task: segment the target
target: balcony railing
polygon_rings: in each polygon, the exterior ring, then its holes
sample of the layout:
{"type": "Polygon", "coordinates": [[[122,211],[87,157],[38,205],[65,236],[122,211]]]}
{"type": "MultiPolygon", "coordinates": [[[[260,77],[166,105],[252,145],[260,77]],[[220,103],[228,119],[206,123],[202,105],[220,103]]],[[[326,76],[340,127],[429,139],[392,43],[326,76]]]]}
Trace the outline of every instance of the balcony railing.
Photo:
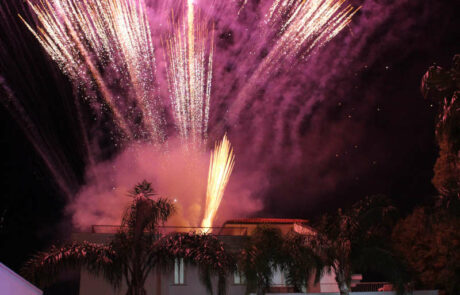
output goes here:
{"type": "MultiPolygon", "coordinates": [[[[159,226],[158,230],[161,235],[168,234],[174,232],[186,233],[190,232],[197,233],[211,233],[215,235],[222,236],[246,236],[248,231],[247,227],[213,227],[209,228],[199,227],[172,226],[171,226],[159,226]]],[[[114,234],[118,232],[123,227],[112,225],[93,225],[91,231],[92,233],[107,234],[114,234]]]]}
{"type": "Polygon", "coordinates": [[[391,284],[387,282],[363,282],[359,283],[355,286],[351,288],[353,293],[354,292],[371,292],[388,291],[392,291],[391,284]]]}

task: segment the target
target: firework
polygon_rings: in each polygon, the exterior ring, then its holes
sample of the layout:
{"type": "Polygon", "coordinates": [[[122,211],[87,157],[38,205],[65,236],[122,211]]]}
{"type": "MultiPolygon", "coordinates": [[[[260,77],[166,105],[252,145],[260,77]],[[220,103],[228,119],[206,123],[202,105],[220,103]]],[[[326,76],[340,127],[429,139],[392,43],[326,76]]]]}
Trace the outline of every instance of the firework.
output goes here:
{"type": "Polygon", "coordinates": [[[361,7],[355,8],[350,5],[344,5],[346,0],[295,1],[289,0],[276,0],[270,9],[267,19],[268,24],[274,25],[281,19],[288,18],[282,22],[279,31],[281,37],[276,44],[267,59],[269,63],[280,59],[284,53],[290,55],[297,55],[303,50],[303,57],[305,57],[316,47],[321,47],[333,38],[344,28],[349,24],[353,16],[361,7]]]}
{"type": "Polygon", "coordinates": [[[290,57],[300,57],[306,60],[314,50],[323,46],[334,37],[349,24],[353,16],[361,7],[355,8],[350,5],[345,5],[346,0],[305,0],[301,1],[287,0],[275,0],[267,14],[265,22],[271,27],[276,27],[276,34],[278,37],[276,41],[266,57],[261,62],[246,84],[239,93],[232,108],[233,122],[246,104],[247,100],[251,98],[255,86],[261,81],[266,81],[268,76],[281,66],[283,61],[290,57]]]}
{"type": "MultiPolygon", "coordinates": [[[[33,27],[23,20],[48,54],[71,79],[78,86],[92,90],[94,86],[112,112],[115,120],[130,140],[142,137],[157,143],[165,143],[164,124],[156,88],[155,52],[144,0],[26,0],[37,18],[37,27],[33,27]]],[[[266,15],[265,24],[269,29],[262,34],[270,41],[263,44],[266,53],[251,69],[230,110],[230,122],[224,122],[233,125],[244,108],[252,108],[265,102],[247,103],[255,97],[254,90],[275,73],[286,67],[286,61],[309,57],[312,52],[334,38],[349,22],[358,9],[345,4],[346,0],[275,0],[266,15]]],[[[183,143],[193,143],[203,149],[207,136],[213,71],[214,31],[210,21],[196,12],[193,0],[187,0],[183,17],[176,22],[173,12],[171,27],[173,31],[162,41],[165,48],[166,75],[174,120],[183,143]]],[[[224,136],[211,153],[204,215],[201,225],[207,233],[212,226],[235,163],[235,158],[229,140],[224,136]]],[[[248,1],[244,0],[238,14],[244,9],[248,1]]],[[[256,50],[242,53],[254,54],[256,50]]]]}
{"type": "Polygon", "coordinates": [[[206,138],[208,126],[209,112],[209,105],[211,93],[213,50],[213,33],[211,33],[205,20],[200,19],[195,17],[194,5],[192,0],[188,0],[186,17],[181,25],[173,24],[174,34],[169,37],[166,41],[167,48],[166,48],[168,64],[168,78],[170,94],[170,98],[173,106],[173,111],[179,133],[182,138],[198,144],[206,138]]]}
{"type": "Polygon", "coordinates": [[[128,136],[132,138],[132,128],[126,119],[127,115],[120,106],[129,104],[112,94],[99,68],[104,67],[113,69],[116,74],[120,75],[129,82],[123,85],[133,91],[136,105],[140,109],[144,122],[144,128],[143,133],[155,141],[162,141],[163,135],[160,127],[161,121],[158,111],[158,103],[155,97],[154,81],[155,65],[154,51],[149,24],[145,11],[145,4],[143,0],[110,0],[106,1],[90,0],[45,0],[35,4],[30,1],[27,2],[37,17],[39,24],[36,29],[24,21],[29,29],[34,35],[48,54],[71,79],[78,85],[84,84],[86,73],[90,74],[107,106],[111,109],[118,124],[128,136]]]}
{"type": "Polygon", "coordinates": [[[208,232],[210,229],[224,194],[225,189],[231,174],[234,167],[235,159],[232,147],[226,135],[225,135],[220,143],[216,143],[214,151],[211,153],[206,196],[206,204],[203,221],[201,225],[204,229],[204,232],[208,232]]]}

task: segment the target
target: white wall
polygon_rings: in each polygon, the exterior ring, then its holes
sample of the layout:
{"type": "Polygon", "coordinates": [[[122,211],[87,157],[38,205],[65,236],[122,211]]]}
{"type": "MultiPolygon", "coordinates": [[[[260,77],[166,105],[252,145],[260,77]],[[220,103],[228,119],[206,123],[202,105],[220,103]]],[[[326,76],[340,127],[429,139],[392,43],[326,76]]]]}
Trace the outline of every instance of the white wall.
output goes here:
{"type": "MultiPolygon", "coordinates": [[[[173,270],[166,272],[161,275],[161,280],[158,280],[158,276],[155,270],[149,275],[145,284],[145,288],[148,295],[155,294],[168,295],[194,295],[196,294],[203,295],[207,294],[206,288],[200,280],[197,268],[186,264],[185,267],[185,285],[174,285],[174,275],[173,270]]],[[[123,283],[120,289],[114,290],[110,284],[102,278],[93,275],[82,269],[80,279],[80,295],[124,295],[126,292],[126,284],[123,283]]],[[[227,295],[240,295],[245,294],[246,286],[233,284],[233,275],[227,279],[227,295]]],[[[213,286],[217,287],[217,280],[213,280],[213,286]]],[[[215,295],[217,290],[214,290],[215,295]]]]}
{"type": "MultiPolygon", "coordinates": [[[[173,270],[161,274],[161,280],[158,279],[157,272],[153,271],[146,281],[145,287],[148,295],[158,294],[165,295],[207,295],[206,289],[200,280],[197,268],[189,265],[185,265],[185,285],[174,285],[174,274],[173,270]]],[[[82,269],[80,280],[80,295],[124,295],[126,292],[125,284],[122,285],[121,289],[116,291],[102,278],[95,277],[82,269]]],[[[310,288],[309,293],[266,293],[272,295],[339,295],[339,292],[329,292],[325,291],[325,285],[331,284],[335,283],[334,277],[330,274],[328,276],[324,276],[322,280],[323,285],[320,290],[310,288]]],[[[229,276],[227,283],[227,295],[241,295],[245,294],[246,286],[233,284],[233,276],[229,276]]],[[[351,292],[350,295],[396,295],[396,292],[351,292]]],[[[412,293],[406,295],[438,295],[438,291],[415,291],[412,293]]],[[[214,288],[218,285],[215,279],[213,283],[214,288]]],[[[213,294],[217,294],[216,290],[214,290],[213,294]]]]}
{"type": "Polygon", "coordinates": [[[14,272],[10,269],[1,263],[0,264],[0,294],[15,295],[40,295],[44,293],[39,289],[14,272]]]}

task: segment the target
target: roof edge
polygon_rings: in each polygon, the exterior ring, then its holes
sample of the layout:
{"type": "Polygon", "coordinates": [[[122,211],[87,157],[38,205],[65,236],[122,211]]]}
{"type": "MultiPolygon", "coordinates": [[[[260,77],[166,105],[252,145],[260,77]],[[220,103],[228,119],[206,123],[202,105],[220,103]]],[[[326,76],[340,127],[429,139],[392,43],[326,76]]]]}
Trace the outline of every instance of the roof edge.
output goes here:
{"type": "Polygon", "coordinates": [[[280,218],[238,218],[236,219],[231,219],[224,222],[223,227],[227,224],[295,224],[293,223],[302,224],[306,224],[310,222],[306,219],[302,219],[280,218]]]}

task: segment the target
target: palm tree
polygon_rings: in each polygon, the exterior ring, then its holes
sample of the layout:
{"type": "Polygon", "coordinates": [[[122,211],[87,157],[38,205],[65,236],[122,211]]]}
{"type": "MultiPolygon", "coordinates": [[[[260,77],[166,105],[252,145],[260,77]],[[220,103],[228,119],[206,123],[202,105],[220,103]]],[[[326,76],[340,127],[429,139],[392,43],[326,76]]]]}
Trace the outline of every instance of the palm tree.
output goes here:
{"type": "Polygon", "coordinates": [[[395,284],[399,291],[402,291],[405,275],[402,264],[392,252],[390,242],[391,231],[396,215],[396,210],[385,196],[372,196],[358,202],[349,210],[344,212],[339,208],[337,216],[323,216],[319,229],[320,233],[316,236],[317,250],[323,258],[326,264],[335,272],[336,278],[341,295],[349,295],[353,270],[365,271],[370,270],[382,274],[395,284]]]}
{"type": "Polygon", "coordinates": [[[247,288],[246,293],[255,290],[258,295],[267,292],[271,284],[271,280],[275,269],[281,265],[283,261],[282,248],[283,242],[283,238],[280,230],[276,228],[266,227],[257,227],[252,234],[243,250],[241,251],[238,263],[238,269],[244,276],[247,288]]]}
{"type": "Polygon", "coordinates": [[[314,275],[314,282],[317,283],[320,279],[326,266],[322,258],[316,250],[315,237],[314,235],[306,235],[291,231],[285,236],[283,243],[283,249],[282,249],[284,256],[282,267],[286,274],[286,283],[289,285],[294,287],[294,292],[302,292],[302,287],[308,287],[309,279],[314,275]]]}
{"type": "Polygon", "coordinates": [[[318,281],[323,271],[324,265],[321,259],[310,245],[310,237],[292,231],[283,236],[280,230],[276,228],[262,226],[255,229],[239,257],[238,264],[238,269],[245,277],[247,288],[246,293],[256,290],[256,294],[264,294],[269,290],[275,270],[278,269],[286,273],[286,283],[294,288],[297,292],[301,291],[302,286],[307,286],[310,277],[315,274],[315,281],[318,281]]]}
{"type": "Polygon", "coordinates": [[[40,252],[27,262],[23,269],[23,276],[40,285],[51,284],[61,271],[83,267],[93,274],[102,276],[116,288],[120,287],[123,278],[128,288],[126,295],[146,295],[144,285],[148,275],[154,268],[169,269],[176,258],[184,258],[184,262],[197,265],[200,271],[201,277],[208,291],[212,293],[211,277],[216,274],[219,279],[218,286],[219,294],[225,294],[225,278],[234,268],[234,263],[232,258],[225,250],[222,243],[213,236],[193,233],[172,233],[163,237],[159,231],[159,225],[164,223],[174,212],[174,206],[169,200],[161,198],[155,200],[150,197],[155,195],[150,183],[145,181],[135,186],[130,194],[133,198],[132,204],[126,211],[122,220],[122,226],[110,243],[106,245],[84,242],[72,242],[61,247],[53,246],[46,252],[40,252]]]}

